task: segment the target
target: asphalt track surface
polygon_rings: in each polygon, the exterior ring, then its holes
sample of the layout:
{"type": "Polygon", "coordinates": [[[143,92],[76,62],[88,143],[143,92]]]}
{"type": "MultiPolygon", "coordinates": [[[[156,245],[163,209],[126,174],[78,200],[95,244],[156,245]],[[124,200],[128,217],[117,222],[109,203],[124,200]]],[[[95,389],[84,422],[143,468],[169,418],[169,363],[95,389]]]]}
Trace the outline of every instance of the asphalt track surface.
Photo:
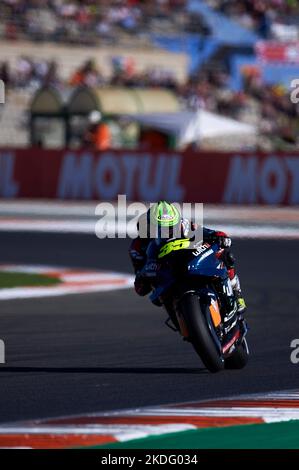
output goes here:
{"type": "MultiPolygon", "coordinates": [[[[248,317],[251,329],[248,337],[252,355],[248,365],[243,371],[225,371],[218,374],[211,374],[205,370],[191,346],[164,325],[164,311],[152,305],[147,299],[140,298],[131,290],[43,299],[4,301],[0,302],[0,336],[6,343],[6,365],[0,365],[0,422],[139,407],[264,391],[289,389],[299,387],[299,366],[290,362],[290,341],[299,337],[298,241],[235,240],[234,247],[244,291],[248,304],[248,317]]],[[[127,250],[128,240],[100,240],[88,235],[26,234],[0,233],[0,262],[21,263],[40,263],[81,267],[93,267],[130,272],[127,250]]]]}

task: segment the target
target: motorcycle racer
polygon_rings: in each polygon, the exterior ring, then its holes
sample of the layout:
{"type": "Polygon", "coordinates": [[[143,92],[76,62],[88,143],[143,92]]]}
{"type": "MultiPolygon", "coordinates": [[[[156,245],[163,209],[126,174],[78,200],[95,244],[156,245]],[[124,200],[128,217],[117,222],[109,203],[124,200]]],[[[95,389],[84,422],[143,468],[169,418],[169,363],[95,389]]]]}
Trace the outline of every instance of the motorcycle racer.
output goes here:
{"type": "MultiPolygon", "coordinates": [[[[147,259],[146,251],[149,244],[155,237],[149,231],[149,227],[153,225],[156,227],[157,231],[155,235],[163,238],[163,228],[167,229],[167,239],[174,238],[174,235],[179,233],[179,238],[188,238],[188,235],[196,230],[196,224],[192,221],[182,218],[181,215],[175,205],[164,201],[159,201],[144,214],[140,216],[138,223],[138,228],[139,234],[131,243],[129,250],[129,255],[135,271],[135,289],[138,295],[145,296],[151,291],[151,287],[146,279],[140,273],[146,263],[147,259]],[[145,228],[147,236],[140,236],[141,228],[145,228]]],[[[235,259],[231,250],[231,239],[225,232],[209,229],[203,226],[203,242],[211,244],[216,243],[219,245],[219,251],[217,257],[223,262],[227,269],[229,278],[233,289],[237,304],[237,310],[239,314],[243,314],[246,309],[246,304],[241,291],[240,281],[235,268],[235,259]]]]}

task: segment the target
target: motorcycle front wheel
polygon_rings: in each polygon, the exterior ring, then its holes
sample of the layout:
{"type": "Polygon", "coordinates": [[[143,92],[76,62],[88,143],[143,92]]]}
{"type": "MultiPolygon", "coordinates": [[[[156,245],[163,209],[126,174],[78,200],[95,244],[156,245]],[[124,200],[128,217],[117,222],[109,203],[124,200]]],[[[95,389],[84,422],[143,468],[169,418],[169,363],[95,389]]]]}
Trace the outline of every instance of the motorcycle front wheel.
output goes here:
{"type": "Polygon", "coordinates": [[[208,370],[213,373],[218,372],[224,369],[225,363],[223,358],[219,351],[210,331],[206,318],[206,312],[201,310],[205,308],[208,309],[208,305],[201,307],[198,296],[193,293],[189,293],[184,295],[180,302],[180,307],[189,335],[189,339],[198,355],[199,355],[203,363],[208,370]]]}
{"type": "Polygon", "coordinates": [[[249,357],[249,351],[246,339],[244,337],[241,343],[231,355],[231,356],[226,359],[225,362],[225,368],[228,369],[241,369],[245,367],[248,361],[249,357]]]}

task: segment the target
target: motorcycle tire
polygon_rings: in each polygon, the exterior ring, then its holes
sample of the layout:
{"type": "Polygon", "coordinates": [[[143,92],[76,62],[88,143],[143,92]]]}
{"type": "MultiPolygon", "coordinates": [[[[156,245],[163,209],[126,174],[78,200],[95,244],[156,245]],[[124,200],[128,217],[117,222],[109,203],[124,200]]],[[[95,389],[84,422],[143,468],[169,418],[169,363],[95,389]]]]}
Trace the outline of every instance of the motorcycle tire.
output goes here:
{"type": "Polygon", "coordinates": [[[228,369],[241,369],[245,367],[248,361],[249,357],[249,352],[247,342],[245,337],[242,342],[236,349],[232,354],[230,357],[225,360],[225,368],[228,369]]]}
{"type": "Polygon", "coordinates": [[[212,336],[207,323],[205,312],[202,312],[202,308],[208,308],[208,306],[201,307],[198,296],[192,293],[184,295],[180,303],[180,309],[186,324],[190,340],[195,350],[200,357],[203,363],[208,370],[213,373],[218,372],[224,369],[225,362],[218,349],[212,336]]]}

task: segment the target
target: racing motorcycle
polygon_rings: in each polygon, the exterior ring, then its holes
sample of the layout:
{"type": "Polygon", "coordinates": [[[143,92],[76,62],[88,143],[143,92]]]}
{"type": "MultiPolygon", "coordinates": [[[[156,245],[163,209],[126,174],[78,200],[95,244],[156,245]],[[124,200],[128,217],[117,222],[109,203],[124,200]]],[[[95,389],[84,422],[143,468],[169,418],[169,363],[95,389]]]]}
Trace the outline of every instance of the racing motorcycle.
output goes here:
{"type": "Polygon", "coordinates": [[[152,289],[150,299],[156,306],[164,306],[169,316],[165,323],[173,330],[180,332],[184,340],[190,342],[208,370],[212,372],[217,372],[225,368],[238,369],[245,367],[249,357],[249,352],[246,336],[248,329],[245,319],[237,313],[237,305],[226,267],[218,255],[220,248],[217,243],[211,244],[201,242],[196,244],[192,247],[190,239],[174,239],[169,241],[157,240],[150,241],[147,251],[147,261],[141,273],[151,285],[152,289]]]}

